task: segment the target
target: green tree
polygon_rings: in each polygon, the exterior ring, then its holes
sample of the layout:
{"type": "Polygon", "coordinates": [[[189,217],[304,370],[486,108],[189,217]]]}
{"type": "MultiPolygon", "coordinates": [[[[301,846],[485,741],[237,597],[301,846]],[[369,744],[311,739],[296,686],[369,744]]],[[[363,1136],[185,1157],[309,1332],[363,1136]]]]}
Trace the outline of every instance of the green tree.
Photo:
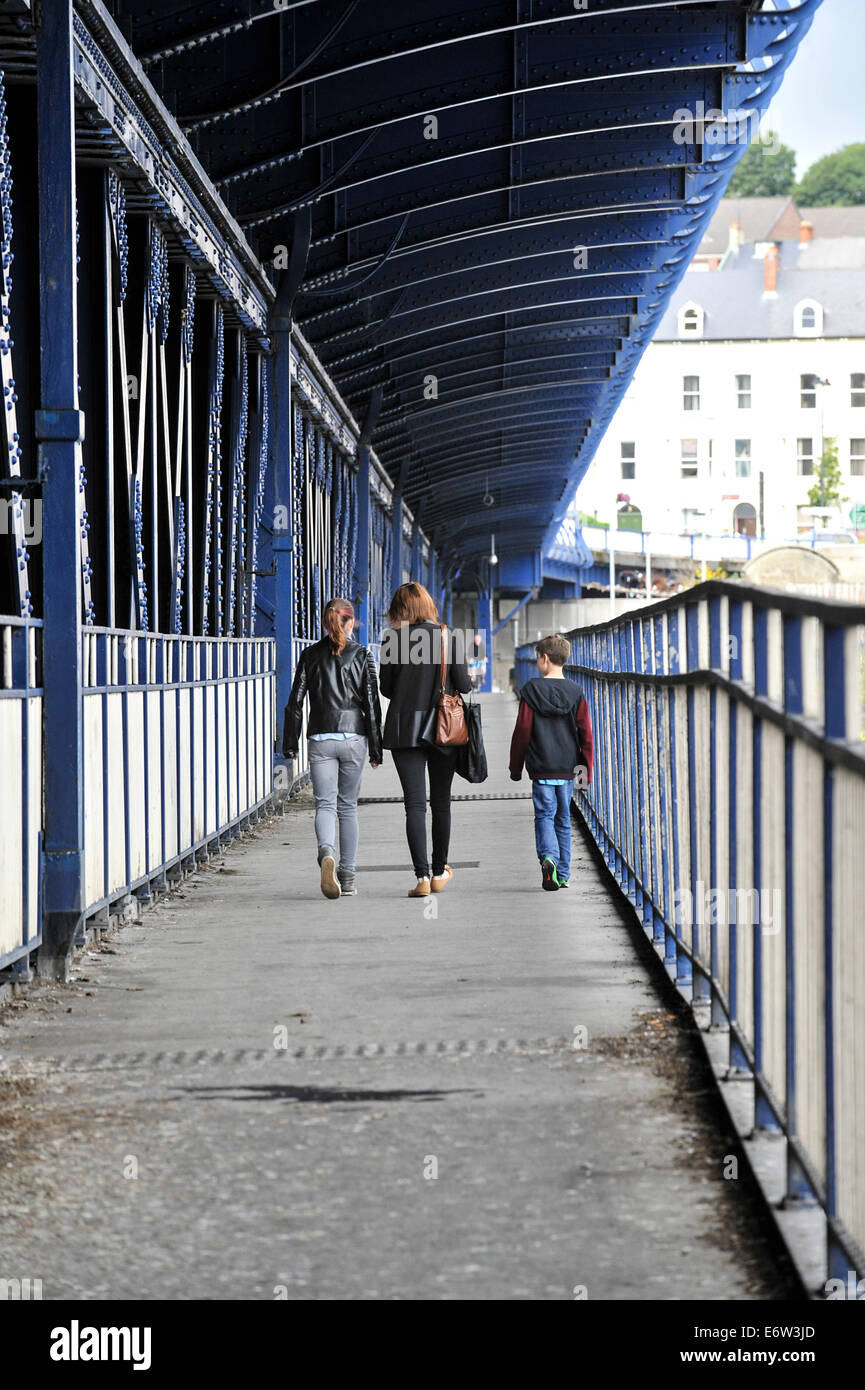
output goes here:
{"type": "Polygon", "coordinates": [[[780,142],[775,132],[761,131],[738,163],[725,193],[725,197],[778,196],[792,194],[795,182],[796,155],[794,150],[780,142]]]}
{"type": "Polygon", "coordinates": [[[821,158],[807,170],[794,191],[798,204],[806,206],[849,206],[865,204],[865,142],[848,145],[834,153],[821,158]]]}
{"type": "Polygon", "coordinates": [[[844,499],[841,494],[842,479],[838,456],[837,438],[826,437],[824,441],[820,472],[816,481],[809,490],[808,497],[809,505],[813,507],[829,507],[840,504],[844,499]]]}

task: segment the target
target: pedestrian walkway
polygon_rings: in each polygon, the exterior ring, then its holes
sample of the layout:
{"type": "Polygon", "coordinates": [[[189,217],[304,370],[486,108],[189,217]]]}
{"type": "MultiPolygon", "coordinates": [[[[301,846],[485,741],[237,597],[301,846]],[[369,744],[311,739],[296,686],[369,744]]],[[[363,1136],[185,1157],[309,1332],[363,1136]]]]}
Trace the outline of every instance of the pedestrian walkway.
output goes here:
{"type": "Polygon", "coordinates": [[[479,789],[457,781],[452,844],[453,884],[437,898],[414,901],[393,764],[365,773],[358,898],[327,902],[317,888],[310,796],[302,795],[142,918],[81,956],[71,984],[39,986],[0,1017],[1,1276],[42,1278],[44,1298],[131,1299],[762,1299],[790,1296],[760,1212],[744,1183],[722,1177],[732,1141],[719,1130],[712,1092],[690,1036],[578,831],[571,890],[544,895],[534,853],[529,782],[510,783],[506,766],[514,697],[493,695],[482,702],[492,778],[479,789]]]}

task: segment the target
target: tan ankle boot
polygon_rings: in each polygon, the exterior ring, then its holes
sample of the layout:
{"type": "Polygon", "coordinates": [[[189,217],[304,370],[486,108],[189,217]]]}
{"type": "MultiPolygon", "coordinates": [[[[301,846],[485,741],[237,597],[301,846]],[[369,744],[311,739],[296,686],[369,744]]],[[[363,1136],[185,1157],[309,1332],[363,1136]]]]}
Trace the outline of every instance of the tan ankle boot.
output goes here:
{"type": "Polygon", "coordinates": [[[431,890],[429,878],[422,878],[417,881],[416,886],[408,891],[408,896],[415,898],[428,896],[431,890]]]}

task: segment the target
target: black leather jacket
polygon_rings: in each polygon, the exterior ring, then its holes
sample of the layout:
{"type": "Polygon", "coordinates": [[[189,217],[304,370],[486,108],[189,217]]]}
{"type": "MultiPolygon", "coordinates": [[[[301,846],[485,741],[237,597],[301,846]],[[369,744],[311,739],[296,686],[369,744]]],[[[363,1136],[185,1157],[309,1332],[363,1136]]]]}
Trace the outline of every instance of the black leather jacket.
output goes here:
{"type": "Polygon", "coordinates": [[[374,661],[367,648],[350,640],[340,655],[335,655],[329,638],[324,638],[303,651],[296,670],[290,697],[285,709],[283,733],[283,753],[285,757],[297,756],[302,726],[302,716],[305,697],[310,699],[307,734],[342,732],[366,734],[368,742],[368,754],[371,762],[380,763],[382,758],[381,712],[374,661]]]}

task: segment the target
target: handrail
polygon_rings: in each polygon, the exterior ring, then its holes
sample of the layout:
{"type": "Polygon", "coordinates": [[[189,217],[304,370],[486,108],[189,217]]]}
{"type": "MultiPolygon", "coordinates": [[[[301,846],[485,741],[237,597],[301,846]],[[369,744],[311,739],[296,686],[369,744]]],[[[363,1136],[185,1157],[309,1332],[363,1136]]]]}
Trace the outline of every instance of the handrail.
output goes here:
{"type": "MultiPolygon", "coordinates": [[[[865,1271],[865,1132],[860,1101],[865,1075],[865,957],[861,944],[865,862],[865,607],[722,580],[714,580],[604,622],[569,632],[573,657],[564,672],[583,686],[595,731],[595,777],[590,787],[577,789],[575,801],[611,872],[698,1020],[727,1035],[728,1074],[753,1082],[753,1129],[779,1132],[786,1140],[785,1202],[823,1210],[828,1276],[865,1271]]],[[[526,645],[515,654],[517,685],[534,672],[534,648],[526,645]]]]}

